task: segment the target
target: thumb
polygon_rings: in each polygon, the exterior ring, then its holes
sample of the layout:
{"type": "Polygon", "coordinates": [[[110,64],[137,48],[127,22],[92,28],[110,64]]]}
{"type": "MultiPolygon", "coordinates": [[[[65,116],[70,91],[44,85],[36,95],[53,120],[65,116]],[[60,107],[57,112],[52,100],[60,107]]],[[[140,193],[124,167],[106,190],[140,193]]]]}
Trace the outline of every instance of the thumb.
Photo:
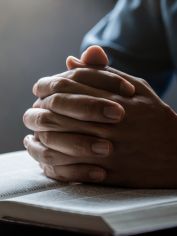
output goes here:
{"type": "MultiPolygon", "coordinates": [[[[107,56],[103,49],[101,47],[94,45],[95,46],[91,46],[81,55],[81,59],[77,59],[76,57],[70,56],[67,58],[66,63],[67,67],[69,70],[77,68],[87,68],[85,67],[96,68],[94,67],[104,70],[104,69],[108,70],[105,67],[108,65],[109,61],[107,56]]],[[[125,80],[123,76],[120,76],[119,71],[115,70],[116,69],[109,68],[109,71],[119,76],[123,82],[119,92],[121,96],[131,97],[134,95],[135,91],[135,89],[133,85],[127,81],[125,80]]],[[[103,89],[103,87],[100,88],[103,89]]],[[[105,88],[104,88],[105,90],[107,89],[105,88]]]]}
{"type": "Polygon", "coordinates": [[[81,56],[81,61],[88,65],[99,66],[103,66],[103,67],[107,65],[108,65],[108,58],[106,54],[102,48],[100,46],[94,45],[95,46],[90,46],[81,56]]]}
{"type": "Polygon", "coordinates": [[[88,65],[93,66],[105,67],[109,62],[108,58],[106,54],[102,48],[96,45],[92,46],[91,46],[84,51],[82,55],[80,60],[74,57],[70,56],[67,58],[66,63],[68,69],[73,69],[79,67],[83,67],[81,68],[88,66],[88,65]]]}

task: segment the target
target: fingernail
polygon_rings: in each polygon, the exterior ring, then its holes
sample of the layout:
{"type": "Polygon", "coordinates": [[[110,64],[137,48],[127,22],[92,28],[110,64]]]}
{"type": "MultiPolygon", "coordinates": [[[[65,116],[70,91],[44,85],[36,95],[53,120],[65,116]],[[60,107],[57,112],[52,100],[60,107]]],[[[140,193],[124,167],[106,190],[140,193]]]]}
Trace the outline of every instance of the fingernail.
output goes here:
{"type": "Polygon", "coordinates": [[[100,182],[104,180],[106,176],[106,172],[102,169],[94,169],[96,170],[92,170],[89,174],[90,178],[94,181],[100,182]]]}
{"type": "Polygon", "coordinates": [[[103,112],[104,112],[105,117],[111,119],[117,120],[120,121],[122,117],[122,113],[118,108],[114,106],[109,106],[111,107],[105,107],[103,112]]]}
{"type": "Polygon", "coordinates": [[[110,146],[108,142],[103,141],[99,141],[99,142],[92,144],[92,151],[96,153],[96,154],[107,155],[108,155],[110,150],[110,146]]]}

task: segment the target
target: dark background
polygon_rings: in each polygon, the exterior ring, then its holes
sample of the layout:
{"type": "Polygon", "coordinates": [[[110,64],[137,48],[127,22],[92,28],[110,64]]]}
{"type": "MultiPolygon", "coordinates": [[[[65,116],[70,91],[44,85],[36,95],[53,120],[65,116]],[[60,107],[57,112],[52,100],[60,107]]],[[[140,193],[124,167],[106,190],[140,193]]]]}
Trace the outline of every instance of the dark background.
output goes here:
{"type": "MultiPolygon", "coordinates": [[[[22,141],[24,136],[29,132],[24,126],[22,122],[22,117],[25,110],[29,108],[35,99],[32,95],[31,90],[32,86],[37,79],[44,76],[58,73],[66,70],[65,63],[66,57],[71,54],[77,56],[79,55],[80,44],[85,33],[114,6],[115,1],[111,0],[21,0],[0,0],[0,153],[23,149],[22,141]]],[[[169,96],[173,99],[176,87],[173,84],[174,90],[169,96]]]]}

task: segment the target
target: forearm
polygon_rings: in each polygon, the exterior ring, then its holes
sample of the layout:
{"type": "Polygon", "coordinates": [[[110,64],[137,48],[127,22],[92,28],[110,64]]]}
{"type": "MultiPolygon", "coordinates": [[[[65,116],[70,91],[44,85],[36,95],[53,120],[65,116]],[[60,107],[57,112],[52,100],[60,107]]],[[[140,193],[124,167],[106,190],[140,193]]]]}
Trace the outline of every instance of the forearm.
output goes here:
{"type": "Polygon", "coordinates": [[[169,51],[169,46],[166,37],[167,32],[161,20],[161,10],[160,1],[126,1],[119,0],[112,12],[103,18],[86,36],[83,41],[81,48],[83,50],[89,46],[95,44],[102,46],[106,52],[108,56],[112,67],[143,79],[147,80],[159,96],[163,95],[169,84],[174,71],[174,65],[172,62],[171,54],[169,51]]]}

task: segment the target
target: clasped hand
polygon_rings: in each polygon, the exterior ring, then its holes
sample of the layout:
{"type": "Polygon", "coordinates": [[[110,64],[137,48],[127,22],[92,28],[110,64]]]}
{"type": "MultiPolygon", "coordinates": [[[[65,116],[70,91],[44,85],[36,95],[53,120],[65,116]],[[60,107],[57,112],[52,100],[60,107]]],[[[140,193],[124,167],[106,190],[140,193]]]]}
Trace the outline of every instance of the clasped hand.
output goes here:
{"type": "Polygon", "coordinates": [[[153,188],[170,187],[177,187],[177,117],[174,111],[160,99],[146,81],[124,73],[107,66],[107,58],[103,51],[98,47],[91,47],[84,54],[80,60],[73,58],[69,58],[67,62],[69,70],[61,74],[40,79],[33,87],[33,92],[38,98],[31,108],[24,115],[24,122],[27,127],[34,131],[34,135],[25,136],[24,143],[30,155],[37,160],[47,176],[61,181],[78,182],[90,182],[113,185],[124,187],[153,188]]]}

